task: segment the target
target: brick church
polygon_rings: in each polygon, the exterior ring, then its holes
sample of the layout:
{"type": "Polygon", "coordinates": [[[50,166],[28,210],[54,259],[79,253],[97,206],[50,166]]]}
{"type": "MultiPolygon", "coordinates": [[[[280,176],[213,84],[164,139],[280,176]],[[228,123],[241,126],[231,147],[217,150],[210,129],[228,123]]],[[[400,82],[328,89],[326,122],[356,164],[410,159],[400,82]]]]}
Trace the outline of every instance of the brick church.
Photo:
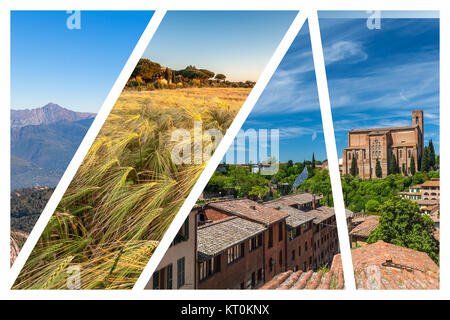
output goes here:
{"type": "Polygon", "coordinates": [[[348,136],[348,146],[344,149],[343,154],[341,172],[343,174],[350,174],[353,156],[355,157],[357,165],[355,173],[363,179],[377,178],[375,170],[377,157],[380,162],[382,170],[382,178],[387,176],[392,155],[393,153],[402,173],[404,168],[406,174],[411,174],[410,159],[413,156],[415,165],[415,171],[417,171],[419,161],[422,157],[424,142],[423,110],[412,110],[412,126],[360,129],[354,129],[349,131],[348,136]]]}

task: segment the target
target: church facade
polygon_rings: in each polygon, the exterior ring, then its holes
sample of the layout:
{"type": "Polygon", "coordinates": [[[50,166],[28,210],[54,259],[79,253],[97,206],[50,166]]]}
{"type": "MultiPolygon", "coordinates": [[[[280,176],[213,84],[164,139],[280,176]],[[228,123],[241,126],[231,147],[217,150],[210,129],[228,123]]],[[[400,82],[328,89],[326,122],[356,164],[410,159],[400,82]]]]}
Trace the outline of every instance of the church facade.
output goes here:
{"type": "Polygon", "coordinates": [[[424,141],[424,123],[423,110],[412,110],[412,126],[360,129],[353,129],[348,132],[348,146],[344,149],[343,154],[341,172],[343,174],[350,174],[351,171],[352,159],[356,157],[356,174],[363,179],[369,179],[376,178],[376,164],[377,158],[380,163],[382,172],[382,178],[387,177],[391,159],[393,153],[398,164],[401,173],[407,175],[411,175],[411,157],[414,158],[415,171],[418,171],[418,165],[423,153],[424,141]]]}

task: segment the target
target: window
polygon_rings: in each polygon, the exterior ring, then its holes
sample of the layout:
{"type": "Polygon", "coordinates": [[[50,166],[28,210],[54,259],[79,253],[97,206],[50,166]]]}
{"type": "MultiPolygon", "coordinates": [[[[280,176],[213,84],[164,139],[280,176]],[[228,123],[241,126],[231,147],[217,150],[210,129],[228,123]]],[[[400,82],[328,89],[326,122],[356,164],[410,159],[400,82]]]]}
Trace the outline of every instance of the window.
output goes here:
{"type": "Polygon", "coordinates": [[[256,276],[255,272],[253,272],[251,278],[251,287],[254,288],[256,284],[256,276]]]}
{"type": "Polygon", "coordinates": [[[244,243],[242,243],[232,247],[227,250],[227,263],[230,264],[240,258],[244,256],[244,243]]]}
{"type": "Polygon", "coordinates": [[[249,250],[250,252],[254,250],[255,249],[259,248],[262,244],[262,234],[258,234],[257,236],[252,237],[249,241],[249,250]]]}
{"type": "Polygon", "coordinates": [[[157,271],[155,273],[154,271],[153,278],[153,289],[158,289],[160,288],[159,279],[160,273],[161,272],[157,271]]]}
{"type": "Polygon", "coordinates": [[[199,277],[200,281],[201,281],[207,278],[217,272],[220,272],[220,256],[217,256],[209,260],[199,263],[199,277]]]}
{"type": "Polygon", "coordinates": [[[257,278],[258,282],[261,281],[262,281],[262,268],[260,268],[259,270],[258,268],[257,274],[257,278]]]}
{"type": "Polygon", "coordinates": [[[269,271],[271,272],[273,271],[273,267],[274,261],[271,257],[268,262],[269,266],[269,271]]]}
{"type": "Polygon", "coordinates": [[[270,226],[268,232],[269,233],[268,240],[268,248],[272,248],[273,244],[273,226],[270,226]]]}
{"type": "Polygon", "coordinates": [[[300,258],[301,254],[301,246],[299,246],[298,249],[298,255],[300,258]]]}
{"type": "Polygon", "coordinates": [[[411,150],[408,150],[408,158],[412,157],[411,156],[411,150]]]}
{"type": "Polygon", "coordinates": [[[295,260],[295,250],[292,250],[292,260],[295,260]]]}
{"type": "Polygon", "coordinates": [[[351,153],[348,153],[348,160],[351,160],[351,153]]]}
{"type": "Polygon", "coordinates": [[[172,244],[173,245],[175,245],[183,241],[187,241],[189,238],[189,216],[185,221],[183,225],[178,232],[172,244]]]}
{"type": "Polygon", "coordinates": [[[304,232],[308,231],[311,227],[311,221],[308,222],[302,225],[303,232],[304,232]]]}
{"type": "Polygon", "coordinates": [[[278,231],[279,235],[279,241],[282,241],[283,239],[283,222],[281,222],[277,225],[279,226],[278,230],[279,229],[278,231]]]}
{"type": "Polygon", "coordinates": [[[279,254],[279,265],[282,266],[283,259],[282,258],[282,251],[280,251],[279,254]]]}
{"type": "Polygon", "coordinates": [[[309,243],[305,242],[305,251],[308,251],[308,244],[309,243]]]}
{"type": "Polygon", "coordinates": [[[167,271],[166,288],[168,289],[172,289],[172,281],[173,265],[171,264],[170,263],[167,267],[167,271]]]}
{"type": "Polygon", "coordinates": [[[182,287],[185,283],[185,258],[183,257],[177,261],[177,288],[178,288],[182,287]]]}

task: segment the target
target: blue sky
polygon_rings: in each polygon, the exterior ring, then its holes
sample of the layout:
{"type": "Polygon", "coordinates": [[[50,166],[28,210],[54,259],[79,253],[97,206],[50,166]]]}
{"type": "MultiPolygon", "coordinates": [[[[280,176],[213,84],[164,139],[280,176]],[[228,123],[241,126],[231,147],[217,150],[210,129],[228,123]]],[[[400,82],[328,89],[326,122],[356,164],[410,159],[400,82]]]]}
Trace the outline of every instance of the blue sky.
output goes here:
{"type": "MultiPolygon", "coordinates": [[[[420,108],[424,110],[426,143],[432,138],[437,152],[439,152],[439,26],[438,19],[384,19],[382,14],[381,30],[369,30],[366,26],[366,19],[320,19],[320,24],[338,153],[340,158],[347,143],[347,133],[350,129],[376,127],[411,125],[411,110],[420,108]]],[[[305,23],[244,125],[243,129],[254,128],[280,128],[280,161],[284,162],[288,160],[301,161],[311,158],[313,151],[316,159],[327,159],[311,49],[308,27],[305,23]]]]}
{"type": "Polygon", "coordinates": [[[347,143],[347,131],[353,128],[363,128],[411,125],[411,109],[424,109],[424,128],[426,145],[431,138],[437,152],[439,152],[439,19],[388,19],[381,18],[381,29],[367,29],[365,19],[320,19],[320,24],[336,138],[338,151],[340,158],[347,143]]]}
{"type": "Polygon", "coordinates": [[[63,11],[12,11],[11,16],[11,108],[18,109],[41,107],[49,102],[56,103],[64,107],[77,111],[98,112],[128,58],[152,16],[152,11],[81,11],[81,29],[69,30],[66,26],[66,20],[70,15],[63,11]]]}
{"type": "Polygon", "coordinates": [[[316,82],[308,26],[306,22],[297,36],[244,124],[243,129],[257,128],[280,129],[279,147],[280,155],[279,159],[282,163],[291,160],[297,162],[305,160],[311,160],[313,152],[316,160],[323,160],[327,158],[326,153],[320,109],[317,92],[316,82]]]}
{"type": "Polygon", "coordinates": [[[144,57],[176,70],[183,69],[188,65],[193,65],[199,68],[205,68],[217,73],[224,73],[229,80],[236,81],[252,80],[256,81],[297,14],[296,11],[188,11],[182,12],[168,11],[145,52],[144,57]]]}

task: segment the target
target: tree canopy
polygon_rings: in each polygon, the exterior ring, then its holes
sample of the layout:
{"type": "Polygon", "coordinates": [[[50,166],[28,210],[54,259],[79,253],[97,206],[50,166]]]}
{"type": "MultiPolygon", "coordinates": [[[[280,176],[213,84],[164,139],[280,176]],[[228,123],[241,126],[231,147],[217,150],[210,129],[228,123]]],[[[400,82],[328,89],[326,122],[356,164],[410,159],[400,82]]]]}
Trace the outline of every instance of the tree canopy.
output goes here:
{"type": "Polygon", "coordinates": [[[380,210],[381,214],[378,227],[370,233],[367,243],[374,243],[380,240],[396,245],[427,253],[437,264],[439,261],[438,246],[436,241],[433,236],[434,223],[430,217],[421,213],[419,205],[411,201],[397,197],[393,197],[382,204],[380,210]]]}

